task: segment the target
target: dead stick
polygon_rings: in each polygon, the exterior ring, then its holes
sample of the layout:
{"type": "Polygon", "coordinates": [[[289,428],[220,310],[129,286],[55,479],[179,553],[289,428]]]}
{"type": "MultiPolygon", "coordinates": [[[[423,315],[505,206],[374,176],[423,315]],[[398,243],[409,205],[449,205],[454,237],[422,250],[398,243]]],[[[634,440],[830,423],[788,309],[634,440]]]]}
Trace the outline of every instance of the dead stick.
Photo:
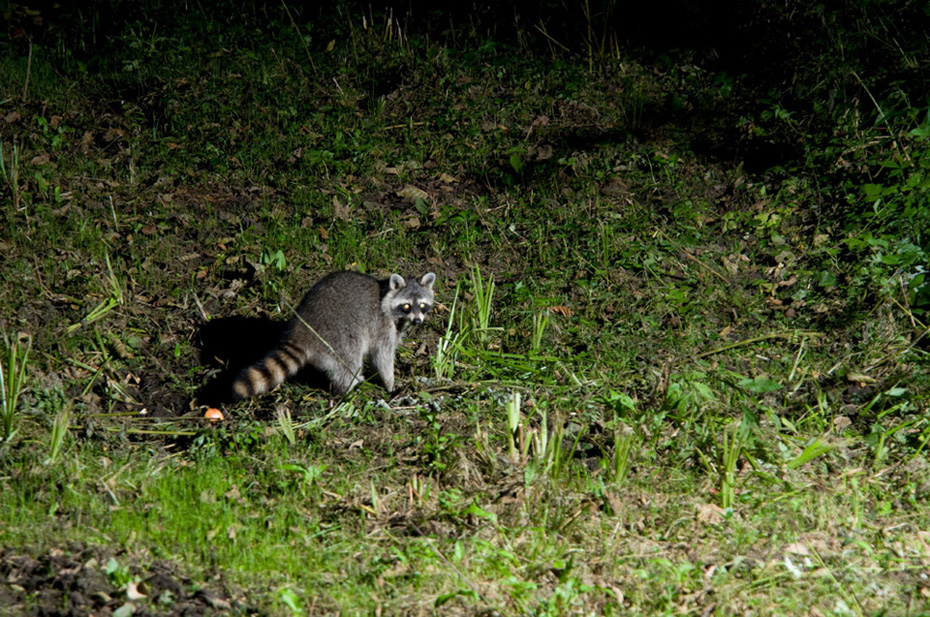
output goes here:
{"type": "Polygon", "coordinates": [[[31,73],[31,65],[33,54],[33,43],[31,39],[29,39],[29,48],[27,62],[26,73],[24,85],[22,98],[24,102],[26,101],[28,89],[29,82],[31,73]]]}
{"type": "Polygon", "coordinates": [[[674,241],[662,231],[658,229],[658,233],[677,249],[684,253],[685,256],[692,260],[718,278],[724,282],[729,283],[728,279],[726,277],[715,270],[690,253],[685,249],[674,241]]]}
{"type": "Polygon", "coordinates": [[[712,350],[698,354],[696,358],[702,358],[729,350],[738,347],[776,338],[791,339],[797,337],[815,337],[824,336],[824,334],[816,331],[798,331],[794,332],[784,332],[772,333],[738,341],[728,345],[712,350]]]}

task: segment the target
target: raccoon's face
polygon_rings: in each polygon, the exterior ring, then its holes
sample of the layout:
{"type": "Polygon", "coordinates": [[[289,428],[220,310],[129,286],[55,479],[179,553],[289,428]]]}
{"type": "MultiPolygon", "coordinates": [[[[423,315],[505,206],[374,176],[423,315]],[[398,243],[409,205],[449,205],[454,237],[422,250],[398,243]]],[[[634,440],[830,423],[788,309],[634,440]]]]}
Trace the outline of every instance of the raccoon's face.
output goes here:
{"type": "Polygon", "coordinates": [[[389,309],[399,329],[408,324],[416,325],[423,322],[433,305],[434,297],[433,286],[435,279],[435,273],[427,273],[418,280],[405,281],[399,274],[392,274],[389,283],[389,293],[385,299],[389,304],[389,309]]]}

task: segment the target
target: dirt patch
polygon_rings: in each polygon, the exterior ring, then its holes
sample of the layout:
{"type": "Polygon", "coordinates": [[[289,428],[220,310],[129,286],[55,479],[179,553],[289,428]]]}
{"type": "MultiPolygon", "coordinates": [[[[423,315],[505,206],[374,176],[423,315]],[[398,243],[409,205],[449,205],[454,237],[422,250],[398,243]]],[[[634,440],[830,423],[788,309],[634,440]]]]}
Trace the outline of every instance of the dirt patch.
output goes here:
{"type": "Polygon", "coordinates": [[[190,579],[183,576],[177,564],[164,560],[146,560],[137,555],[95,547],[72,546],[65,548],[52,548],[45,552],[33,554],[0,550],[0,615],[110,615],[118,612],[128,615],[158,615],[255,614],[257,610],[246,605],[244,598],[234,596],[219,578],[205,585],[198,583],[195,587],[190,579]]]}

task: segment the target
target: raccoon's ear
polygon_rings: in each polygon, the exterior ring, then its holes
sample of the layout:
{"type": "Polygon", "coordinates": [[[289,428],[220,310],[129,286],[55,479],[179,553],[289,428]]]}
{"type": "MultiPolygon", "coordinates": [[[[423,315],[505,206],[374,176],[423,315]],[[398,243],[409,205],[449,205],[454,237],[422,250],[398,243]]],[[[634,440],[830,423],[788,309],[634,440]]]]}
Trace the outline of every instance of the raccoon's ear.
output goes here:
{"type": "Polygon", "coordinates": [[[436,278],[434,273],[430,272],[420,277],[419,284],[423,287],[427,289],[432,289],[434,283],[436,278]]]}
{"type": "Polygon", "coordinates": [[[391,291],[396,291],[406,286],[406,282],[403,277],[396,273],[391,275],[389,282],[389,287],[391,291]]]}

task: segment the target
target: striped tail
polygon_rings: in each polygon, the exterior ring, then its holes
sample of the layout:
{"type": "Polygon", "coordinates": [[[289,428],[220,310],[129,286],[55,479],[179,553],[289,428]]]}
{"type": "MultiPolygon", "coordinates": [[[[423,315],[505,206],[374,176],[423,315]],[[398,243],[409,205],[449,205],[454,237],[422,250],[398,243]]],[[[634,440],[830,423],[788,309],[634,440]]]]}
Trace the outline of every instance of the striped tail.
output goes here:
{"type": "Polygon", "coordinates": [[[271,352],[258,362],[242,371],[233,383],[232,390],[237,399],[243,399],[263,394],[269,391],[297,373],[308,361],[306,351],[290,343],[285,343],[271,352]]]}

